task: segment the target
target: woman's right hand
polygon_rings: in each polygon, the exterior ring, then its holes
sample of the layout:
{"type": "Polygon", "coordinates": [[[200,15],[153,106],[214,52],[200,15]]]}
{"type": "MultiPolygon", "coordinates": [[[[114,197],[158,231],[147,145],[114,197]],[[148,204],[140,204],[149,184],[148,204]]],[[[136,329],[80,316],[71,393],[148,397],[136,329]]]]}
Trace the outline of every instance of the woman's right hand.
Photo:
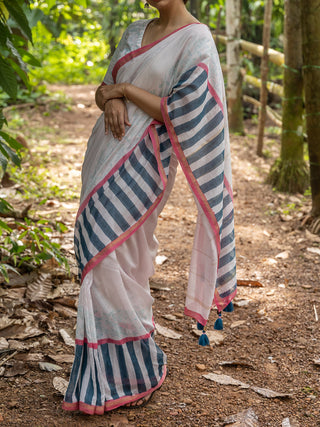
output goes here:
{"type": "Polygon", "coordinates": [[[131,126],[129,121],[126,103],[123,99],[119,98],[115,98],[107,101],[104,105],[105,130],[105,132],[107,135],[110,129],[114,137],[120,141],[124,137],[125,133],[125,126],[131,126]]]}

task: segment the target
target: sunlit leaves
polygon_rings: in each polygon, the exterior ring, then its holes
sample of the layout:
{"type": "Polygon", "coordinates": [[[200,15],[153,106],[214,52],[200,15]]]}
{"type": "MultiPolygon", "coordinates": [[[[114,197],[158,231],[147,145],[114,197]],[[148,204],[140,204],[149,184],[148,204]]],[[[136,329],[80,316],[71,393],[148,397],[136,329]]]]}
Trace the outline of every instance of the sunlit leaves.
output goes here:
{"type": "Polygon", "coordinates": [[[10,16],[16,23],[25,36],[31,41],[32,41],[32,35],[30,27],[25,13],[17,0],[3,0],[3,2],[10,16]]]}

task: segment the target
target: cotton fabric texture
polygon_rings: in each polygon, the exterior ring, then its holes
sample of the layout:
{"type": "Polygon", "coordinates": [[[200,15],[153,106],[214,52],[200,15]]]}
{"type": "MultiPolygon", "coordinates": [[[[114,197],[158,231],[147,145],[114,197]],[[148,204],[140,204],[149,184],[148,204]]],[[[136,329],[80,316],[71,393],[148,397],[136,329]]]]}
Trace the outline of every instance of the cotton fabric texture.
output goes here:
{"type": "Polygon", "coordinates": [[[215,306],[220,311],[230,303],[236,292],[236,273],[230,151],[224,85],[218,55],[210,32],[204,24],[190,24],[151,44],[141,47],[142,38],[149,20],[132,23],[125,32],[113,57],[104,80],[106,84],[129,82],[162,98],[161,109],[164,123],[155,121],[132,103],[127,103],[129,119],[133,126],[127,128],[125,138],[120,142],[110,134],[105,135],[103,113],[99,118],[89,139],[82,172],[82,191],[75,229],[75,252],[81,274],[81,289],[79,298],[75,358],[63,406],[67,410],[80,410],[89,414],[100,414],[141,398],[161,386],[166,374],[166,355],[154,342],[154,324],[152,314],[153,299],[150,293],[148,280],[154,271],[153,263],[158,244],[153,234],[160,213],[170,194],[179,162],[190,185],[198,208],[198,216],[192,253],[185,307],[185,313],[205,326],[211,309],[215,306]]]}

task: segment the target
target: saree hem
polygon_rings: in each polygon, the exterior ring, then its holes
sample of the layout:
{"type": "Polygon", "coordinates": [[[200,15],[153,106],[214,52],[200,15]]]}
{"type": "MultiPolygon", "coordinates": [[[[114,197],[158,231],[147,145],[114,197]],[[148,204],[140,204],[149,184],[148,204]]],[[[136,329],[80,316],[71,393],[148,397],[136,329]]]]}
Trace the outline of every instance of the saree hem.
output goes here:
{"type": "Polygon", "coordinates": [[[69,411],[79,411],[91,415],[97,414],[98,415],[102,415],[106,412],[136,401],[139,400],[153,392],[161,387],[165,379],[167,371],[165,364],[163,367],[163,374],[156,386],[142,393],[137,394],[133,396],[124,396],[112,401],[105,402],[104,406],[100,406],[90,405],[80,401],[78,402],[71,403],[63,401],[62,406],[63,409],[69,411]]]}

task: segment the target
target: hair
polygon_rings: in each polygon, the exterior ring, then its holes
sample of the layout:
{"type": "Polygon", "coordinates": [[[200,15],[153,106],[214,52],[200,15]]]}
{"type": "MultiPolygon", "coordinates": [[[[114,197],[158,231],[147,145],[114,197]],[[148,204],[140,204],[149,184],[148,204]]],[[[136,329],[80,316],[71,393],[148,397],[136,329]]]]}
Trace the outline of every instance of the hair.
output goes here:
{"type": "Polygon", "coordinates": [[[183,1],[185,5],[188,1],[189,0],[183,0],[183,1]]]}

